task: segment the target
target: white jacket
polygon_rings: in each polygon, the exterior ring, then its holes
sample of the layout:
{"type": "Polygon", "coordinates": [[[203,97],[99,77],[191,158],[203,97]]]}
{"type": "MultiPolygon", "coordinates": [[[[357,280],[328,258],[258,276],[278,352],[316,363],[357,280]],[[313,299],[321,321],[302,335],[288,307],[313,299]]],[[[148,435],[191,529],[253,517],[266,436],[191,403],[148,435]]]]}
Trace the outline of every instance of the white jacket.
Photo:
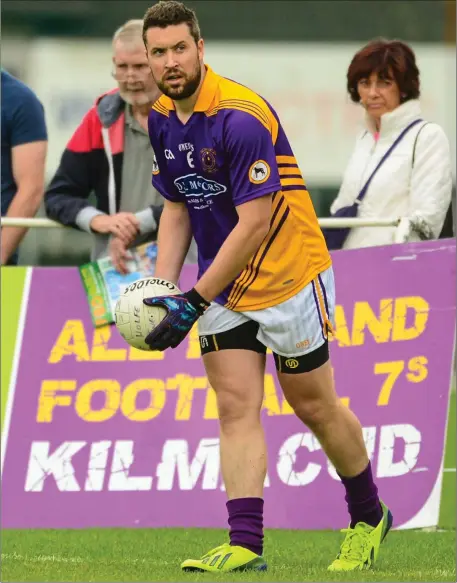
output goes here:
{"type": "MultiPolygon", "coordinates": [[[[438,238],[451,200],[452,180],[449,142],[442,128],[434,123],[424,121],[410,129],[376,173],[358,210],[358,217],[369,218],[410,218],[412,222],[404,221],[408,226],[402,240],[415,241],[425,238],[438,238]]],[[[371,118],[366,114],[365,121],[367,129],[357,138],[354,151],[345,172],[343,182],[338,195],[331,207],[332,214],[341,208],[352,204],[380,160],[404,128],[416,119],[422,119],[420,106],[418,100],[409,100],[392,111],[382,116],[378,141],[374,140],[375,126],[371,118]]],[[[351,229],[343,247],[347,249],[390,244],[394,242],[397,227],[362,227],[351,229]]]]}

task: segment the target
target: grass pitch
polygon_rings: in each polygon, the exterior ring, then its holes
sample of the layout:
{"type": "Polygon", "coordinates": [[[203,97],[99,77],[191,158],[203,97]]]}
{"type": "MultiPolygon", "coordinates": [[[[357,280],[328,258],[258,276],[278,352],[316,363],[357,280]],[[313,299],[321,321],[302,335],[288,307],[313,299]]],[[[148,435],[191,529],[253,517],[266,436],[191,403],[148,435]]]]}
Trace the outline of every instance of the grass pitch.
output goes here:
{"type": "Polygon", "coordinates": [[[269,564],[269,571],[265,573],[216,574],[182,573],[179,567],[181,561],[186,558],[200,556],[226,539],[226,532],[218,530],[182,529],[130,530],[125,529],[93,530],[38,531],[7,531],[3,536],[1,581],[69,581],[73,582],[118,581],[289,581],[456,581],[455,549],[456,541],[455,531],[430,532],[418,531],[395,531],[390,533],[383,544],[375,571],[352,574],[334,574],[327,571],[328,564],[334,559],[343,535],[337,532],[268,531],[265,538],[265,556],[269,564]]]}

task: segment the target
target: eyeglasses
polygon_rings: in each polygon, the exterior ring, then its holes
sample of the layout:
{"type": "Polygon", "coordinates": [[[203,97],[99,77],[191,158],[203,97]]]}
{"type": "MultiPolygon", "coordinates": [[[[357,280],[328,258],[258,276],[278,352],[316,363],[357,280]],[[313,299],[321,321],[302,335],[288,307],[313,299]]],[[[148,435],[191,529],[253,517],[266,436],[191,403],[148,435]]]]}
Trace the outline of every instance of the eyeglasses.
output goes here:
{"type": "Polygon", "coordinates": [[[113,69],[111,73],[112,77],[119,81],[125,80],[128,76],[130,71],[137,76],[143,76],[151,73],[150,69],[149,64],[140,64],[128,65],[123,63],[121,64],[115,64],[113,69]]]}

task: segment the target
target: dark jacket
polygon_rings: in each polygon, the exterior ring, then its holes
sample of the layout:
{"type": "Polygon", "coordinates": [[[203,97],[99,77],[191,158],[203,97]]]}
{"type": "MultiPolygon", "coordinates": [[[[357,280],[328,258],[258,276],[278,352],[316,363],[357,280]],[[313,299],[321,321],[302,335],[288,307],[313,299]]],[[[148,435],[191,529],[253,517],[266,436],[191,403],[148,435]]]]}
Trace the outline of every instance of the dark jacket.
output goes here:
{"type": "MultiPolygon", "coordinates": [[[[89,224],[93,217],[101,213],[112,214],[119,212],[120,204],[124,150],[125,104],[117,89],[101,95],[94,105],[85,116],[71,138],[61,158],[60,164],[46,191],[44,199],[47,216],[65,225],[91,232],[89,224]],[[88,197],[94,191],[96,199],[96,210],[88,201],[88,197]]],[[[137,213],[140,223],[140,233],[156,231],[163,206],[152,206],[137,213]]]]}

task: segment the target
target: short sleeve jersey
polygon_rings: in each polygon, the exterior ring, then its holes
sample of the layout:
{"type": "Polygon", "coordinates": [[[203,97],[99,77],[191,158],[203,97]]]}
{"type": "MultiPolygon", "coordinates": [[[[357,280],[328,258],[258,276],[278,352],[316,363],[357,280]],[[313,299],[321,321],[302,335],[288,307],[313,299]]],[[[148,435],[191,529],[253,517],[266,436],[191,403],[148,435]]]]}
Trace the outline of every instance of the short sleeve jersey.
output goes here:
{"type": "Polygon", "coordinates": [[[12,163],[12,148],[28,143],[47,140],[47,132],[46,128],[44,110],[37,97],[29,87],[2,69],[1,74],[1,171],[1,215],[5,216],[17,189],[13,174],[12,163]]]}
{"type": "Polygon", "coordinates": [[[259,197],[271,194],[273,198],[269,232],[246,267],[214,301],[234,311],[256,310],[276,305],[290,298],[331,265],[331,259],[301,172],[275,111],[266,101],[250,89],[216,74],[210,67],[206,66],[206,73],[193,114],[185,125],[178,119],[172,100],[162,95],[154,105],[149,116],[149,135],[155,158],[152,170],[152,184],[167,200],[186,204],[198,249],[199,277],[208,269],[222,245],[238,222],[237,206],[259,197]]]}

